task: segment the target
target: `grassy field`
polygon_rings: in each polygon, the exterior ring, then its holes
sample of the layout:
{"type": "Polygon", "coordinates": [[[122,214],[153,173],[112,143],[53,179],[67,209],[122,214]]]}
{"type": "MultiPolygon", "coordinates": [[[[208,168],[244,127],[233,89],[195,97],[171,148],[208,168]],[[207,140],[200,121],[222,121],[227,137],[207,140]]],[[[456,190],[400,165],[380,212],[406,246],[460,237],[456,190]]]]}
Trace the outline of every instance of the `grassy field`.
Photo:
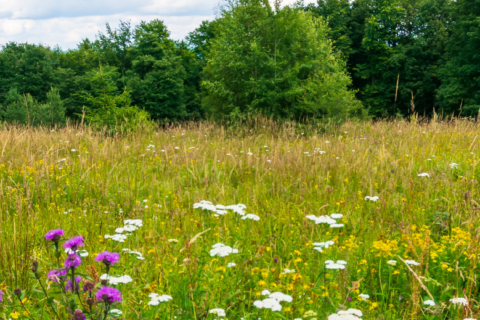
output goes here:
{"type": "MultiPolygon", "coordinates": [[[[140,132],[128,136],[110,137],[82,128],[69,127],[57,130],[8,127],[0,130],[0,288],[4,293],[0,308],[0,319],[72,319],[68,308],[81,309],[88,319],[104,319],[105,305],[98,300],[89,311],[83,286],[90,278],[96,285],[92,296],[101,288],[100,279],[107,267],[94,259],[102,251],[119,252],[121,260],[110,269],[111,280],[108,285],[121,290],[122,302],[110,306],[122,312],[109,313],[108,318],[131,319],[316,319],[449,319],[480,318],[477,280],[479,255],[480,173],[479,160],[480,128],[472,121],[456,120],[425,125],[404,122],[350,123],[321,132],[265,122],[239,128],[226,129],[209,123],[184,125],[154,132],[140,132]],[[82,276],[79,294],[63,293],[65,282],[47,281],[46,273],[58,267],[53,241],[45,241],[45,232],[61,228],[66,232],[60,242],[81,234],[85,244],[80,253],[82,261],[75,273],[82,276]],[[33,261],[38,261],[37,281],[31,270],[33,261]],[[356,309],[355,314],[343,315],[341,310],[356,309]],[[14,292],[17,287],[23,291],[17,297],[14,292]],[[160,302],[152,293],[165,297],[160,302]],[[114,236],[119,231],[127,237],[114,236]]],[[[61,248],[59,262],[62,268],[67,255],[61,248]]]]}

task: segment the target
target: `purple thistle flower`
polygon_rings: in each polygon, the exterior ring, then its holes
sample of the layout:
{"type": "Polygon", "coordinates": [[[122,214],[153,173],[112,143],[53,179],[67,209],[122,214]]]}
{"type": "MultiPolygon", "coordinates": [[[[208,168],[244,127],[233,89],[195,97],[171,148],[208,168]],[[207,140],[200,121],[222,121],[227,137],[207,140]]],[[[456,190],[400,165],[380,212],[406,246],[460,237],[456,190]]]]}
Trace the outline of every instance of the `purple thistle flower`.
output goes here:
{"type": "Polygon", "coordinates": [[[63,245],[65,249],[68,249],[74,253],[77,251],[78,247],[83,247],[84,245],[84,240],[82,236],[76,236],[66,241],[63,245]]]}
{"type": "Polygon", "coordinates": [[[99,253],[95,259],[95,261],[104,263],[107,266],[112,266],[116,263],[118,262],[120,257],[118,253],[114,253],[106,251],[105,252],[99,253]]]}
{"type": "MultiPolygon", "coordinates": [[[[65,289],[68,291],[74,291],[72,290],[73,288],[72,283],[70,279],[68,279],[67,282],[65,289]]],[[[75,279],[76,283],[76,291],[78,291],[80,281],[82,280],[81,276],[77,276],[75,279]]]]}
{"type": "Polygon", "coordinates": [[[122,301],[121,292],[118,290],[114,288],[105,286],[106,287],[103,287],[97,292],[96,297],[97,300],[105,302],[107,304],[111,304],[116,302],[120,302],[122,301]]]}
{"type": "Polygon", "coordinates": [[[46,240],[51,241],[58,242],[63,234],[64,236],[64,230],[60,229],[56,229],[48,231],[45,235],[46,240]]]}
{"type": "Polygon", "coordinates": [[[3,297],[4,293],[0,288],[0,301],[1,303],[3,301],[3,297]]]}
{"type": "Polygon", "coordinates": [[[58,282],[60,277],[64,277],[67,273],[67,270],[56,270],[56,269],[48,272],[47,275],[48,280],[52,281],[53,282],[58,282]]]}
{"type": "Polygon", "coordinates": [[[74,269],[78,267],[81,263],[82,262],[81,257],[75,254],[69,254],[67,258],[64,263],[65,268],[68,269],[74,269]]]}
{"type": "Polygon", "coordinates": [[[276,256],[274,259],[275,264],[276,263],[278,263],[278,258],[276,256]]]}
{"type": "Polygon", "coordinates": [[[82,311],[78,309],[76,311],[75,309],[74,318],[72,319],[77,320],[85,320],[86,318],[82,311]]]}

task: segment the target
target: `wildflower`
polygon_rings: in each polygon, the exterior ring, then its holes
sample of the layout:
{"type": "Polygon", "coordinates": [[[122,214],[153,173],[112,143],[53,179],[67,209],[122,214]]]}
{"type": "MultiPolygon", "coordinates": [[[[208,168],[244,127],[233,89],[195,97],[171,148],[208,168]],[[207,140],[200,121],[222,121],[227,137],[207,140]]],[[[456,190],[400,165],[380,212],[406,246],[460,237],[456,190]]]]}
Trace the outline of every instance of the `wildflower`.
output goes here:
{"type": "Polygon", "coordinates": [[[330,228],[339,228],[344,227],[344,224],[330,224],[330,228]]]}
{"type": "Polygon", "coordinates": [[[47,275],[48,280],[52,281],[53,282],[58,282],[60,277],[64,277],[67,273],[67,270],[52,270],[48,272],[47,275]]]}
{"type": "Polygon", "coordinates": [[[124,221],[124,225],[132,225],[137,227],[138,228],[142,227],[143,225],[143,223],[141,219],[125,219],[124,221]]]}
{"type": "Polygon", "coordinates": [[[286,302],[292,302],[293,300],[292,296],[284,294],[280,292],[273,292],[275,293],[271,293],[268,297],[271,299],[273,299],[279,302],[285,301],[286,302]]]}
{"type": "Polygon", "coordinates": [[[117,309],[112,309],[108,312],[114,316],[118,316],[117,317],[121,315],[123,312],[121,310],[117,309]]]}
{"type": "Polygon", "coordinates": [[[77,292],[79,288],[79,284],[82,279],[80,276],[75,277],[75,279],[76,284],[75,286],[75,290],[73,290],[73,286],[71,280],[69,279],[68,278],[67,283],[65,289],[68,291],[73,291],[77,292]]]}
{"type": "Polygon", "coordinates": [[[90,292],[94,289],[95,285],[95,283],[89,280],[88,280],[84,282],[86,283],[85,284],[83,288],[84,291],[90,291],[90,292]]]}
{"type": "Polygon", "coordinates": [[[394,266],[398,263],[397,262],[396,260],[390,260],[386,262],[388,263],[387,264],[394,266]]]}
{"type": "Polygon", "coordinates": [[[217,256],[222,257],[229,256],[227,255],[238,253],[238,249],[234,249],[221,243],[218,243],[212,246],[212,250],[210,250],[210,254],[212,257],[217,256]]]}
{"type": "Polygon", "coordinates": [[[258,308],[261,309],[263,308],[272,310],[273,311],[281,311],[282,309],[282,307],[278,301],[274,299],[266,299],[262,300],[258,300],[254,301],[253,305],[258,308]]]}
{"type": "Polygon", "coordinates": [[[100,278],[100,280],[108,280],[108,283],[113,284],[111,285],[126,284],[132,282],[133,280],[130,276],[126,275],[120,276],[121,277],[110,276],[106,274],[103,274],[100,278]]]}
{"type": "Polygon", "coordinates": [[[240,219],[244,220],[249,219],[256,221],[259,221],[260,220],[259,216],[258,216],[254,214],[248,214],[244,216],[240,219]]]}
{"type": "Polygon", "coordinates": [[[266,290],[264,290],[260,293],[263,295],[269,295],[272,293],[270,291],[265,289],[266,290]]]}
{"type": "Polygon", "coordinates": [[[150,305],[157,305],[161,303],[162,302],[167,302],[173,299],[172,298],[172,297],[168,295],[162,295],[160,296],[156,293],[152,293],[148,295],[151,299],[151,301],[147,304],[150,305]]]}
{"type": "Polygon", "coordinates": [[[368,294],[359,294],[359,297],[364,301],[368,300],[370,297],[368,294]]]}
{"type": "Polygon", "coordinates": [[[416,176],[423,177],[429,177],[431,176],[427,173],[421,173],[416,176]]]}
{"type": "Polygon", "coordinates": [[[286,268],[282,274],[286,274],[295,273],[296,271],[292,269],[288,269],[286,268]]]}
{"type": "Polygon", "coordinates": [[[96,300],[102,301],[106,304],[111,304],[122,301],[122,299],[120,291],[114,288],[110,287],[103,287],[97,292],[96,296],[96,300]]]}
{"type": "Polygon", "coordinates": [[[468,305],[468,300],[464,298],[453,298],[449,300],[451,301],[450,302],[454,304],[460,304],[464,306],[468,305]]]}
{"type": "Polygon", "coordinates": [[[81,257],[75,254],[70,254],[72,255],[68,255],[68,256],[64,263],[64,267],[67,269],[74,269],[78,267],[81,263],[82,262],[81,257]]]}
{"type": "Polygon", "coordinates": [[[433,306],[435,306],[435,302],[432,300],[425,300],[424,303],[424,305],[433,306]]]}
{"type": "Polygon", "coordinates": [[[377,196],[366,196],[365,199],[365,201],[371,201],[375,202],[379,200],[379,197],[377,196]]]}
{"type": "Polygon", "coordinates": [[[108,235],[105,235],[104,237],[105,239],[109,239],[109,238],[115,241],[120,242],[124,242],[126,240],[127,236],[125,235],[120,234],[116,234],[112,236],[108,235]]]}
{"type": "Polygon", "coordinates": [[[328,216],[323,216],[317,217],[314,215],[310,215],[305,217],[310,220],[315,222],[315,224],[336,224],[337,221],[334,219],[328,216]]]}
{"type": "Polygon", "coordinates": [[[64,234],[64,230],[60,229],[55,229],[47,232],[45,235],[46,240],[51,241],[58,243],[58,242],[64,234]]]}
{"type": "Polygon", "coordinates": [[[363,314],[360,310],[351,308],[347,310],[342,310],[335,314],[330,315],[327,320],[356,320],[360,319],[364,315],[363,314]]]}
{"type": "Polygon", "coordinates": [[[214,314],[215,314],[219,317],[226,317],[226,314],[224,309],[216,308],[217,309],[212,309],[208,312],[214,314]]]}
{"type": "Polygon", "coordinates": [[[90,254],[85,250],[78,250],[77,253],[80,257],[86,257],[90,254]]]}
{"type": "Polygon", "coordinates": [[[326,262],[325,260],[326,268],[329,269],[345,269],[346,262],[342,260],[338,260],[335,264],[335,262],[331,260],[327,260],[326,262]]]}
{"type": "Polygon", "coordinates": [[[332,213],[330,216],[331,218],[336,219],[341,219],[343,216],[343,214],[337,213],[332,213]]]}
{"type": "Polygon", "coordinates": [[[86,318],[82,311],[78,309],[76,309],[74,315],[73,320],[85,320],[86,318]]]}
{"type": "Polygon", "coordinates": [[[458,168],[458,164],[456,163],[452,163],[448,165],[451,167],[449,168],[453,169],[458,168]]]}
{"type": "Polygon", "coordinates": [[[75,253],[77,251],[78,247],[83,247],[84,245],[84,240],[82,236],[76,236],[66,241],[63,245],[65,249],[70,249],[69,254],[75,253]]]}
{"type": "Polygon", "coordinates": [[[331,240],[323,242],[316,242],[313,244],[314,250],[316,246],[317,247],[328,249],[327,248],[334,245],[336,243],[331,240]]]}
{"type": "Polygon", "coordinates": [[[229,264],[228,262],[227,267],[232,268],[230,267],[234,267],[237,265],[233,262],[230,263],[229,264]]]}
{"type": "Polygon", "coordinates": [[[405,263],[409,265],[418,266],[421,264],[413,260],[405,260],[405,263]]]}
{"type": "Polygon", "coordinates": [[[3,297],[4,293],[0,288],[0,301],[1,303],[3,301],[3,297]]]}
{"type": "Polygon", "coordinates": [[[107,266],[107,268],[114,265],[118,262],[120,257],[118,253],[114,253],[106,251],[97,255],[97,256],[94,261],[101,262],[107,266]]]}

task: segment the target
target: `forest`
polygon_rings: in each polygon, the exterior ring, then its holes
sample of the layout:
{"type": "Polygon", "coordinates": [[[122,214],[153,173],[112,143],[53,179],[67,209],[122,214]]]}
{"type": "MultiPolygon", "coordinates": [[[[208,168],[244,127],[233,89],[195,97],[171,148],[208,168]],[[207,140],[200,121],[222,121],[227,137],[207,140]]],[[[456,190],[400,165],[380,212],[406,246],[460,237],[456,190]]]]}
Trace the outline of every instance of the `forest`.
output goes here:
{"type": "Polygon", "coordinates": [[[124,20],[115,27],[109,24],[93,39],[85,39],[74,49],[65,50],[40,44],[10,42],[2,45],[0,53],[0,121],[33,124],[55,125],[64,123],[67,119],[103,125],[131,118],[136,126],[144,119],[165,123],[211,118],[235,121],[259,114],[278,119],[309,121],[315,119],[354,117],[373,118],[401,118],[416,114],[423,116],[446,115],[477,117],[480,107],[480,0],[318,0],[318,4],[284,6],[278,1],[271,3],[265,0],[233,0],[222,3],[214,20],[204,22],[181,41],[171,39],[167,26],[161,20],[145,21],[135,26],[124,20]]]}

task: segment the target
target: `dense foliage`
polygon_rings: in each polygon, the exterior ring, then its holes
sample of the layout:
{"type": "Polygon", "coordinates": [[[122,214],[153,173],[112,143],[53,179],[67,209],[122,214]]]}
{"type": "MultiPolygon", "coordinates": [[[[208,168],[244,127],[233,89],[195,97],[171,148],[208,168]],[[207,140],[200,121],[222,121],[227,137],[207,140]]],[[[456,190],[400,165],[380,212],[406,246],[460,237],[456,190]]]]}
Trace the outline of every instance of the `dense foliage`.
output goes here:
{"type": "Polygon", "coordinates": [[[13,42],[5,44],[0,51],[0,121],[36,124],[60,124],[68,118],[78,121],[85,117],[109,113],[100,109],[133,107],[137,115],[143,110],[154,121],[170,122],[211,117],[241,119],[257,113],[284,119],[308,119],[369,113],[372,117],[445,114],[477,116],[480,106],[480,17],[480,0],[320,0],[314,5],[281,6],[279,1],[253,0],[229,0],[220,10],[215,20],[204,22],[183,41],[172,41],[164,22],[155,20],[134,26],[122,21],[116,29],[107,24],[105,33],[99,33],[95,40],[84,39],[77,48],[65,51],[40,45],[13,42]],[[56,107],[52,107],[48,92],[55,92],[56,107]],[[29,115],[29,102],[33,113],[29,115]]]}
{"type": "Polygon", "coordinates": [[[374,116],[408,115],[414,112],[428,115],[437,112],[476,115],[479,110],[479,84],[480,65],[478,61],[480,25],[480,1],[462,0],[357,0],[350,2],[346,0],[319,0],[317,5],[307,6],[307,10],[325,18],[329,22],[330,30],[329,35],[335,42],[337,50],[342,53],[347,62],[348,70],[352,77],[354,89],[358,90],[358,97],[374,116]]]}

